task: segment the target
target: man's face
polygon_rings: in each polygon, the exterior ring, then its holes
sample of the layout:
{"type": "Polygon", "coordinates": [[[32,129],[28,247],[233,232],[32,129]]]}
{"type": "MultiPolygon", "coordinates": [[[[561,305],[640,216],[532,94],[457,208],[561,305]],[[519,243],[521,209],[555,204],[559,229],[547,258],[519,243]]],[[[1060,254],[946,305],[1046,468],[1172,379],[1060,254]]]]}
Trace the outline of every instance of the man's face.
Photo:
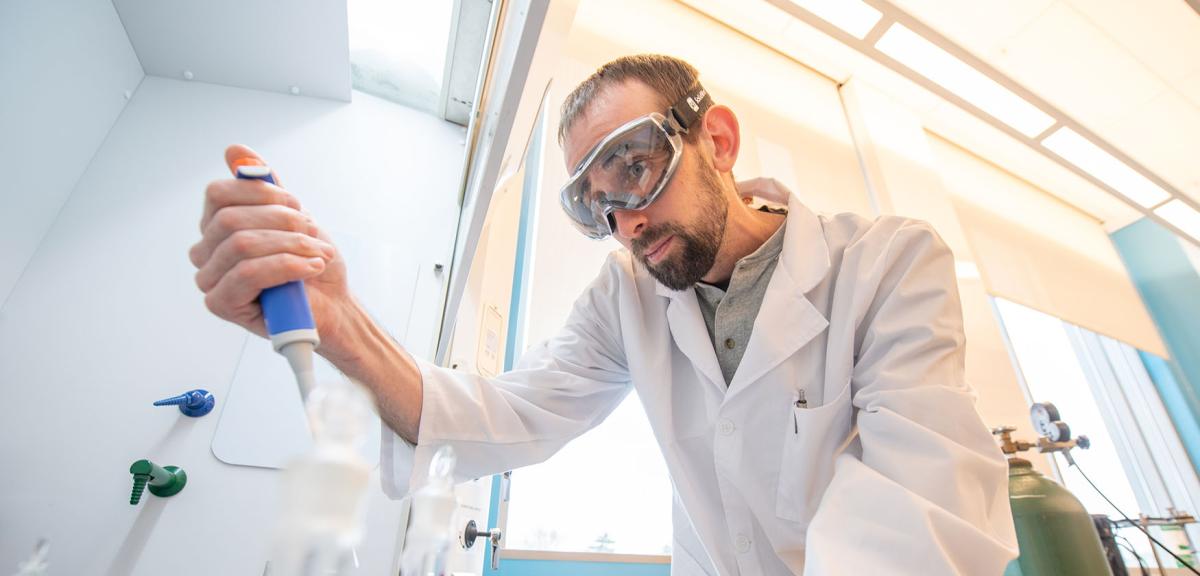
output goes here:
{"type": "MultiPolygon", "coordinates": [[[[616,210],[614,237],[634,255],[661,284],[675,290],[684,290],[700,280],[712,267],[722,242],[728,211],[727,196],[717,171],[701,154],[701,149],[694,143],[685,143],[683,155],[670,182],[654,202],[642,210],[616,210]]],[[[630,120],[652,112],[664,112],[655,93],[640,82],[628,82],[602,91],[566,134],[564,148],[568,169],[577,165],[593,146],[614,130],[630,120]]]]}

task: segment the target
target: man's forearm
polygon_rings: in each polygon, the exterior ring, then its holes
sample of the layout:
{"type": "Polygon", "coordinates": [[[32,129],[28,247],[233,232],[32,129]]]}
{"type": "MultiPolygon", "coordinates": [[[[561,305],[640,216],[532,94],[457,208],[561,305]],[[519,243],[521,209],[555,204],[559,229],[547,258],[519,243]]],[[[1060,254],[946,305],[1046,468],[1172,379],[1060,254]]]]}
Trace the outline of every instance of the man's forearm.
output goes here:
{"type": "Polygon", "coordinates": [[[399,344],[376,323],[357,302],[352,299],[338,317],[341,321],[329,339],[324,338],[318,352],[348,376],[368,387],[375,396],[380,416],[391,429],[413,445],[417,442],[423,396],[422,377],[415,361],[399,344]]]}

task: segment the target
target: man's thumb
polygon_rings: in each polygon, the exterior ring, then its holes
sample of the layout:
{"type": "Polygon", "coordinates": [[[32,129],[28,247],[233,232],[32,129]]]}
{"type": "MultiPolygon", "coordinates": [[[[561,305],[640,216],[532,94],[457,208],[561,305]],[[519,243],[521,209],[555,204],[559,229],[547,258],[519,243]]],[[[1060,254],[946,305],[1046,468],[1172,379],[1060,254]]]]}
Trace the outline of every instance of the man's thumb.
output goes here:
{"type": "MultiPolygon", "coordinates": [[[[247,146],[239,144],[235,144],[228,147],[225,152],[225,157],[226,163],[231,173],[236,177],[238,167],[246,165],[261,166],[268,166],[265,160],[252,149],[247,146]]],[[[281,182],[277,174],[272,169],[272,175],[277,185],[281,185],[281,182]]]]}

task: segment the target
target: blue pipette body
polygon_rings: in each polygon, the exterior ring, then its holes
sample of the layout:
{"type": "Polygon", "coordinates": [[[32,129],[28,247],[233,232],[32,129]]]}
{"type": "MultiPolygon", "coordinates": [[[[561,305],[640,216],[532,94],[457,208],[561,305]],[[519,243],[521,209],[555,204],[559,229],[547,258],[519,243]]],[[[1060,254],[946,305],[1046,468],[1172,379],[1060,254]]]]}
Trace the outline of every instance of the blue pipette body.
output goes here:
{"type": "MultiPolygon", "coordinates": [[[[312,351],[320,343],[304,283],[300,281],[292,281],[281,285],[265,289],[260,294],[259,300],[268,334],[275,349],[287,358],[296,375],[302,397],[306,398],[313,385],[312,362],[312,351]]],[[[258,165],[242,165],[237,167],[237,179],[256,179],[276,184],[269,167],[258,165]]]]}

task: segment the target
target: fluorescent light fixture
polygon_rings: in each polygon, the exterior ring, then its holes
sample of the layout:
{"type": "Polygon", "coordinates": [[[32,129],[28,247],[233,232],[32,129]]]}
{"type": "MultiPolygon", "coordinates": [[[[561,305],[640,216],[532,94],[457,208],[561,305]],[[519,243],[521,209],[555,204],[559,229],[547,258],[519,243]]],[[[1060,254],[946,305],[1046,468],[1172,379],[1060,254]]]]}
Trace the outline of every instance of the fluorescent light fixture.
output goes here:
{"type": "Polygon", "coordinates": [[[1154,210],[1154,213],[1194,239],[1200,242],[1200,212],[1178,199],[1173,199],[1154,210]]]}
{"type": "Polygon", "coordinates": [[[860,40],[864,38],[882,17],[881,12],[859,0],[791,0],[793,4],[802,8],[860,40]]]}
{"type": "Polygon", "coordinates": [[[1171,196],[1167,191],[1070,128],[1062,127],[1041,141],[1043,146],[1077,167],[1090,174],[1130,200],[1146,208],[1154,206],[1171,196]]]}
{"type": "Polygon", "coordinates": [[[1010,126],[1026,136],[1036,137],[1055,123],[1054,118],[979,71],[903,25],[896,23],[888,29],[875,45],[877,49],[911,69],[967,101],[998,120],[1010,126]]]}

